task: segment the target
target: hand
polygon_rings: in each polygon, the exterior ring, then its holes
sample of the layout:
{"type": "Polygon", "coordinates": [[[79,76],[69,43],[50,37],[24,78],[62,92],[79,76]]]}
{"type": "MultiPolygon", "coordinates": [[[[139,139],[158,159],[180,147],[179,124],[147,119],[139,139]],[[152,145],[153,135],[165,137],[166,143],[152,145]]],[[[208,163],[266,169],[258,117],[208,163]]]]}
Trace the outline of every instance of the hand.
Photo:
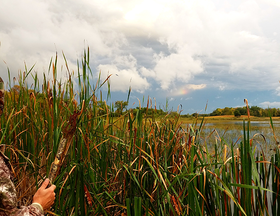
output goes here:
{"type": "Polygon", "coordinates": [[[33,203],[40,203],[44,210],[45,210],[49,209],[54,203],[55,197],[55,193],[54,191],[56,187],[55,185],[51,185],[48,189],[47,187],[49,183],[49,179],[46,179],[38,190],[35,194],[33,198],[33,203]]]}

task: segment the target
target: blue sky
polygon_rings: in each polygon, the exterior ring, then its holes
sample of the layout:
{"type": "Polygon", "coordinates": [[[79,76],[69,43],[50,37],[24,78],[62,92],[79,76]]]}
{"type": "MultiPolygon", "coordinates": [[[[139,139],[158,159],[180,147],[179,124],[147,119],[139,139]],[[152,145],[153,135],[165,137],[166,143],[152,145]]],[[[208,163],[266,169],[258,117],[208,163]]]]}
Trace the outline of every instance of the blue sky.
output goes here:
{"type": "MultiPolygon", "coordinates": [[[[93,73],[92,80],[94,84],[100,70],[104,81],[108,74],[112,74],[110,80],[112,96],[110,103],[119,100],[126,100],[129,87],[131,86],[130,106],[139,106],[138,98],[141,102],[144,96],[146,104],[148,96],[159,106],[164,107],[168,99],[168,108],[176,111],[178,106],[182,107],[182,113],[210,113],[216,108],[244,106],[243,99],[247,98],[250,105],[264,107],[280,107],[280,33],[279,29],[280,11],[280,3],[276,0],[197,0],[193,1],[181,0],[110,0],[50,1],[36,0],[2,0],[0,11],[0,71],[2,78],[7,79],[7,66],[13,77],[17,77],[20,70],[24,70],[24,63],[29,67],[35,64],[34,70],[42,79],[42,73],[47,72],[50,59],[58,52],[59,56],[59,65],[64,65],[61,53],[64,52],[68,60],[70,70],[74,72],[74,77],[77,77],[77,70],[76,61],[81,58],[84,48],[90,47],[90,60],[93,73]]],[[[66,78],[66,68],[62,66],[58,76],[62,79],[66,78]]]]}

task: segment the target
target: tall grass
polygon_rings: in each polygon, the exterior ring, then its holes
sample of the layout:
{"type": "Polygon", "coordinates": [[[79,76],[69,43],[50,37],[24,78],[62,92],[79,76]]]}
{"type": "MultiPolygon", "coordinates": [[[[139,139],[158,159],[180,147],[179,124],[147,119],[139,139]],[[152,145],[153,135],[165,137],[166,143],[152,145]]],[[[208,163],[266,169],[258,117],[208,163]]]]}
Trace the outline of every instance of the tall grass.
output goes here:
{"type": "MultiPolygon", "coordinates": [[[[232,143],[227,143],[222,139],[217,139],[214,150],[207,149],[207,139],[203,140],[200,134],[203,129],[204,121],[184,127],[180,121],[180,114],[176,118],[167,116],[160,118],[150,117],[140,108],[136,112],[129,111],[118,117],[112,117],[113,106],[106,106],[106,102],[102,102],[102,96],[99,92],[102,85],[107,84],[110,90],[109,79],[103,81],[99,78],[93,86],[90,81],[89,52],[85,51],[83,58],[78,64],[78,77],[73,77],[69,71],[67,81],[57,80],[57,56],[50,64],[50,71],[54,75],[51,81],[44,76],[42,90],[37,75],[33,75],[33,85],[27,85],[25,73],[31,75],[30,71],[20,74],[17,83],[8,83],[9,89],[5,95],[6,106],[1,121],[1,140],[8,145],[7,154],[13,163],[17,180],[18,195],[20,204],[27,204],[31,202],[33,193],[48,173],[57,151],[58,145],[63,136],[64,128],[71,123],[70,115],[82,109],[82,100],[85,103],[83,113],[78,119],[75,134],[55,182],[57,197],[53,208],[47,212],[54,215],[191,215],[279,215],[279,153],[277,144],[275,153],[270,161],[266,161],[264,155],[251,147],[254,141],[250,132],[250,123],[244,121],[243,141],[236,151],[232,143]],[[78,92],[74,87],[74,80],[78,81],[78,92]]],[[[147,103],[147,110],[151,106],[147,103]]],[[[67,69],[67,61],[64,57],[67,69]]]]}

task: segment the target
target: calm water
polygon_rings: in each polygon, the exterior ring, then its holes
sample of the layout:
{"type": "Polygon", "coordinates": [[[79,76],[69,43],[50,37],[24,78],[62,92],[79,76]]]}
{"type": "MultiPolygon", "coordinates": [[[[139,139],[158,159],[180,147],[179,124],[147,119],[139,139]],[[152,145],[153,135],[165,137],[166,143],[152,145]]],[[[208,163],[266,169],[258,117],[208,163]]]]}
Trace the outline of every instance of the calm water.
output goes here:
{"type": "MultiPolygon", "coordinates": [[[[204,124],[207,126],[224,125],[226,126],[227,125],[239,125],[243,126],[243,121],[229,121],[227,122],[222,122],[208,123],[204,124]]],[[[270,127],[270,121],[251,121],[251,126],[254,127],[254,126],[259,127],[270,127]]],[[[280,126],[280,121],[273,121],[273,126],[275,127],[280,126]]],[[[246,123],[247,125],[247,122],[246,123]]]]}
{"type": "MultiPolygon", "coordinates": [[[[230,147],[232,143],[236,149],[240,144],[243,140],[243,121],[230,121],[226,122],[222,121],[224,122],[206,123],[203,128],[200,135],[201,139],[200,143],[203,145],[207,145],[208,148],[212,149],[215,144],[222,147],[226,144],[230,147]]],[[[278,146],[280,130],[280,121],[273,121],[274,133],[270,125],[270,121],[251,121],[250,125],[250,129],[249,138],[252,139],[252,146],[256,148],[260,151],[263,150],[268,156],[274,153],[274,149],[278,146]]],[[[247,121],[245,124],[247,128],[247,121]]],[[[247,129],[246,130],[246,136],[247,134],[247,129]]]]}
{"type": "MultiPolygon", "coordinates": [[[[200,135],[200,144],[208,147],[208,151],[214,151],[214,145],[217,144],[219,150],[222,155],[224,145],[228,145],[230,147],[233,143],[234,148],[238,148],[243,140],[243,121],[230,121],[226,122],[222,121],[224,122],[206,123],[203,128],[200,135]]],[[[270,121],[250,121],[250,130],[249,137],[252,141],[252,147],[256,148],[256,152],[263,151],[265,155],[265,159],[269,161],[271,156],[275,153],[275,148],[279,145],[278,141],[280,141],[280,121],[273,121],[274,133],[270,125],[270,121]]],[[[267,193],[269,203],[272,199],[272,193],[267,193]]],[[[269,189],[272,190],[271,183],[273,178],[270,178],[269,185],[269,189]]],[[[272,214],[271,205],[269,205],[268,210],[270,215],[272,214]]],[[[246,129],[247,127],[247,121],[246,123],[246,129]]],[[[246,137],[247,135],[247,129],[246,131],[246,137]]],[[[232,201],[232,207],[234,204],[232,201]]]]}

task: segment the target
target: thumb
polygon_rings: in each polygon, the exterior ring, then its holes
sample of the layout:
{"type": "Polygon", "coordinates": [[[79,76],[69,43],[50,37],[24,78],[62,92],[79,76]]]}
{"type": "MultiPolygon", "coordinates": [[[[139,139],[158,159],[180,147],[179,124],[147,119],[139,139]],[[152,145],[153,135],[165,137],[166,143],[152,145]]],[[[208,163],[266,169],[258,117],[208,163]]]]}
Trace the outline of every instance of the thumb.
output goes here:
{"type": "Polygon", "coordinates": [[[45,180],[42,184],[40,188],[41,189],[46,189],[49,183],[50,182],[48,178],[46,179],[45,180]]]}

